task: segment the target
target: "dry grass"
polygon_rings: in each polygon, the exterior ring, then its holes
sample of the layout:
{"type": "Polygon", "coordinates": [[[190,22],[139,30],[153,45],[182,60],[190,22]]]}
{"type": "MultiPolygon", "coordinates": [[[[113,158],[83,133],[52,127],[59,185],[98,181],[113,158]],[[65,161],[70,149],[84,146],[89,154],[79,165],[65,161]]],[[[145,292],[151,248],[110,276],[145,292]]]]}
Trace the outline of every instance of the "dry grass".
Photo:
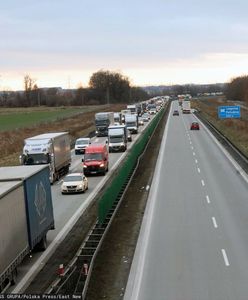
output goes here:
{"type": "Polygon", "coordinates": [[[248,156],[248,110],[241,109],[241,119],[218,119],[218,106],[223,105],[233,105],[235,104],[230,102],[226,103],[223,99],[221,103],[220,103],[219,99],[210,99],[202,101],[193,101],[191,106],[201,111],[204,116],[212,123],[229,139],[246,155],[248,156]]]}
{"type": "Polygon", "coordinates": [[[57,132],[68,131],[70,135],[72,141],[81,136],[86,136],[87,134],[95,129],[94,120],[94,116],[96,112],[103,111],[119,111],[125,107],[121,104],[119,105],[112,105],[104,109],[100,106],[93,111],[81,113],[75,116],[62,119],[55,122],[50,122],[41,124],[37,126],[33,126],[29,128],[25,128],[11,131],[0,132],[0,166],[4,166],[19,165],[19,155],[21,154],[23,146],[23,142],[26,138],[40,134],[48,132],[57,132]]]}

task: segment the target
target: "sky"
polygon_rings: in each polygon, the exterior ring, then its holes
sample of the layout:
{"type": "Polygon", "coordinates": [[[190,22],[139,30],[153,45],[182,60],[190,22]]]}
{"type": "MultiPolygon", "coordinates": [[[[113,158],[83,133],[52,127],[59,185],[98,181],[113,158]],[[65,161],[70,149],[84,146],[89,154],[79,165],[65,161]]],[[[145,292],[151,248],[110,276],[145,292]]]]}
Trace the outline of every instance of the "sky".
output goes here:
{"type": "Polygon", "coordinates": [[[165,85],[195,83],[214,83],[227,82],[237,76],[248,74],[248,20],[247,16],[248,0],[197,0],[149,0],[44,0],[40,1],[30,0],[0,0],[0,90],[7,89],[15,90],[23,88],[23,78],[27,73],[34,79],[39,87],[60,86],[64,88],[75,88],[81,85],[86,87],[92,74],[100,70],[107,70],[120,72],[129,78],[132,84],[136,86],[155,85],[165,85]]]}

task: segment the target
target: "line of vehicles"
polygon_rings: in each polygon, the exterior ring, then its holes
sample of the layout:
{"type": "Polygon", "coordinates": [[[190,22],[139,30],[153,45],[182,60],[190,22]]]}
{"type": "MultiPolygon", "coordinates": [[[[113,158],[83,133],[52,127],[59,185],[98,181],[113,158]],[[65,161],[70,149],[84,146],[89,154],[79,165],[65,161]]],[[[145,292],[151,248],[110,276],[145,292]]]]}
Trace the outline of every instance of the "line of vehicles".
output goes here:
{"type": "MultiPolygon", "coordinates": [[[[47,242],[46,237],[48,231],[55,228],[51,190],[51,184],[66,174],[62,181],[61,188],[61,194],[79,193],[84,192],[89,188],[87,175],[94,174],[105,175],[109,168],[109,152],[120,151],[126,151],[128,142],[132,140],[132,133],[138,133],[139,119],[143,118],[145,122],[149,121],[151,113],[147,103],[127,106],[126,112],[115,113],[111,112],[95,114],[96,135],[107,136],[107,143],[91,143],[91,139],[83,137],[76,141],[74,150],[76,155],[83,154],[82,160],[83,172],[67,174],[71,163],[71,144],[68,132],[45,133],[25,139],[22,153],[20,157],[21,166],[5,167],[0,168],[0,293],[5,291],[8,286],[16,282],[18,264],[22,262],[25,256],[35,250],[42,251],[46,249],[47,242]]],[[[164,102],[156,106],[159,111],[164,102]]]]}
{"type": "MultiPolygon", "coordinates": [[[[189,96],[191,95],[186,95],[186,98],[185,95],[178,95],[178,98],[179,106],[181,106],[182,113],[185,114],[190,114],[191,112],[191,107],[190,98],[189,96]]],[[[200,130],[200,126],[198,122],[194,121],[195,122],[192,122],[190,126],[190,130],[200,130]]],[[[179,112],[177,109],[173,111],[173,116],[179,116],[179,112]]]]}

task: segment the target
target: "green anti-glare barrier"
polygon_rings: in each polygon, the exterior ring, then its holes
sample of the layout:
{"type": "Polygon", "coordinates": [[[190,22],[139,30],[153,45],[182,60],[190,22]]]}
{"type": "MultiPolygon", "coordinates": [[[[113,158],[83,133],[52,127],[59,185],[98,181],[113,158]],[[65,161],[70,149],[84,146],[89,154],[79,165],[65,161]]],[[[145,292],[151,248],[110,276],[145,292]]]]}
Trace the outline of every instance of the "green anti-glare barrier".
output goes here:
{"type": "Polygon", "coordinates": [[[145,130],[133,146],[124,163],[111,183],[111,184],[102,196],[99,202],[98,209],[98,219],[101,224],[103,223],[106,217],[118,195],[123,185],[124,184],[133,168],[136,164],[138,158],[143,151],[151,135],[156,127],[162,116],[164,112],[164,107],[152,120],[145,130]]]}

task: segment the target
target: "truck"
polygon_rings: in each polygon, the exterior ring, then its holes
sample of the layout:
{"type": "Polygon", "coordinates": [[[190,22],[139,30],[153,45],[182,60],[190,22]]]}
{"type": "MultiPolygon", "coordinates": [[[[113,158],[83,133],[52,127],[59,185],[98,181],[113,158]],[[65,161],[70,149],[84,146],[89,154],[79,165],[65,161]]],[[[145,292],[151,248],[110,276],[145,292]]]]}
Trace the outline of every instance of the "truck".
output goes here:
{"type": "Polygon", "coordinates": [[[121,124],[122,122],[122,117],[121,113],[116,112],[115,114],[114,112],[114,123],[117,123],[121,124]]]}
{"type": "Polygon", "coordinates": [[[191,107],[190,103],[191,105],[190,101],[184,100],[183,99],[182,106],[182,113],[185,114],[190,114],[191,112],[191,107]]]}
{"type": "Polygon", "coordinates": [[[131,111],[126,109],[122,110],[121,109],[122,123],[123,125],[125,122],[125,115],[127,114],[131,114],[131,111]]]}
{"type": "Polygon", "coordinates": [[[23,152],[20,158],[20,163],[23,165],[39,165],[48,164],[50,169],[50,183],[53,184],[57,180],[63,175],[69,172],[69,168],[71,163],[71,159],[70,140],[68,132],[58,132],[56,133],[48,133],[42,134],[32,137],[25,139],[24,143],[23,152]]]}
{"type": "Polygon", "coordinates": [[[0,167],[0,293],[4,293],[10,284],[15,284],[17,275],[17,269],[26,255],[30,254],[33,249],[38,250],[45,251],[47,243],[46,235],[48,231],[54,229],[54,218],[51,191],[51,187],[49,179],[49,168],[46,164],[45,166],[24,166],[0,167]]]}
{"type": "Polygon", "coordinates": [[[108,136],[108,128],[109,126],[114,124],[114,113],[112,112],[100,112],[95,114],[95,118],[96,134],[97,137],[102,136],[108,136]]]}
{"type": "Polygon", "coordinates": [[[108,131],[108,138],[109,152],[115,152],[120,151],[125,152],[127,148],[128,135],[128,131],[126,125],[118,125],[114,126],[109,126],[108,131]]]}
{"type": "Polygon", "coordinates": [[[127,105],[127,110],[130,110],[131,114],[137,114],[137,108],[135,104],[131,104],[133,105],[127,105]]]}
{"type": "Polygon", "coordinates": [[[141,103],[136,103],[136,107],[137,115],[140,116],[142,115],[142,107],[141,103]]]}
{"type": "Polygon", "coordinates": [[[138,133],[138,116],[135,114],[128,114],[130,115],[125,115],[125,124],[128,130],[132,133],[138,133]]]}

